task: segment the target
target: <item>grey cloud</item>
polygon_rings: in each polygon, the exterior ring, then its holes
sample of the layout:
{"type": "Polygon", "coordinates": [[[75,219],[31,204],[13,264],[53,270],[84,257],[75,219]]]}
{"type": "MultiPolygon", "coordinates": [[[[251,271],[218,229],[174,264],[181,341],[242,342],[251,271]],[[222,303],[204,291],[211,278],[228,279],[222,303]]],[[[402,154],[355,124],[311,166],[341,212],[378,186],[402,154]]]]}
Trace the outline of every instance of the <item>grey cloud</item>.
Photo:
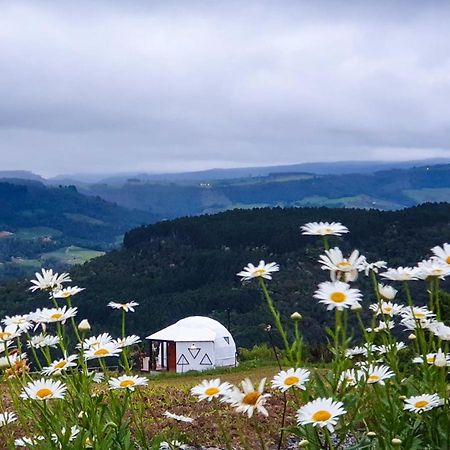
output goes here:
{"type": "Polygon", "coordinates": [[[445,2],[301,2],[289,1],[213,2],[137,2],[102,1],[96,2],[14,2],[1,4],[0,25],[0,162],[1,168],[29,168],[48,175],[63,172],[141,170],[177,170],[340,159],[403,159],[450,155],[449,139],[450,93],[450,31],[447,27],[450,8],[445,2]]]}

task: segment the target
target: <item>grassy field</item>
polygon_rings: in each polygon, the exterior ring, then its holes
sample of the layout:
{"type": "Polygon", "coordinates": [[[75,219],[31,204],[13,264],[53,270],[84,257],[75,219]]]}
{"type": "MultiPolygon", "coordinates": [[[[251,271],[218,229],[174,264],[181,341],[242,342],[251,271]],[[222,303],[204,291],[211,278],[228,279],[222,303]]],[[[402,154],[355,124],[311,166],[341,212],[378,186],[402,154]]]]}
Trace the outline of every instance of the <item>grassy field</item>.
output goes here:
{"type": "Polygon", "coordinates": [[[49,259],[55,259],[59,260],[63,263],[70,264],[82,264],[87,261],[98,256],[102,256],[104,252],[84,248],[75,246],[67,246],[51,252],[45,253],[41,256],[41,260],[44,262],[49,259]]]}
{"type": "MultiPolygon", "coordinates": [[[[234,448],[247,450],[260,449],[259,439],[255,431],[255,423],[267,444],[273,445],[277,443],[279,436],[278,432],[283,410],[283,394],[273,392],[270,387],[270,379],[278,372],[278,368],[273,366],[249,368],[245,362],[241,367],[230,369],[219,369],[201,373],[196,372],[183,374],[163,373],[149,376],[149,386],[138,389],[134,394],[133,408],[140,416],[145,426],[149,441],[154,439],[156,443],[164,440],[177,439],[193,446],[214,446],[226,450],[228,444],[234,448]],[[256,386],[263,377],[267,378],[266,391],[273,394],[266,404],[270,417],[266,418],[259,415],[251,419],[235,411],[228,406],[217,401],[207,402],[199,402],[190,393],[190,389],[205,379],[219,378],[224,381],[237,385],[248,376],[256,386]],[[163,415],[165,411],[194,418],[194,423],[178,422],[163,415]]],[[[96,386],[97,395],[101,392],[107,396],[111,394],[105,383],[96,386]]],[[[4,408],[11,407],[8,393],[3,389],[2,402],[4,408]]],[[[288,406],[288,424],[294,424],[295,408],[288,406]]],[[[15,423],[11,429],[15,436],[22,436],[25,432],[15,423]]],[[[28,435],[33,432],[28,430],[28,435]]],[[[154,448],[160,447],[156,444],[154,448]]]]}

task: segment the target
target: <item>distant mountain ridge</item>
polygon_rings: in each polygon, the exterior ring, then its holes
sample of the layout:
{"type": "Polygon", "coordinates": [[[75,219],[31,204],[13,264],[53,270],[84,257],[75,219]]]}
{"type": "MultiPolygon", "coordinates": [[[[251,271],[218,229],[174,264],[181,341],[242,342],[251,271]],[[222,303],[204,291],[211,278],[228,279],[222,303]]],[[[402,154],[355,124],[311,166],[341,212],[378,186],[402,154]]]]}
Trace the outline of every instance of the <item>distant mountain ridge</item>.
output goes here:
{"type": "Polygon", "coordinates": [[[275,206],[287,207],[316,206],[374,208],[385,210],[393,210],[408,207],[425,202],[448,201],[450,197],[450,164],[420,166],[407,169],[392,169],[368,173],[332,174],[326,175],[298,172],[271,173],[260,177],[247,177],[227,180],[178,182],[172,181],[141,181],[132,179],[120,185],[101,183],[80,187],[81,191],[87,194],[95,195],[126,207],[151,211],[162,219],[171,219],[177,217],[213,213],[230,209],[275,206]]]}
{"type": "Polygon", "coordinates": [[[351,161],[317,162],[255,167],[233,168],[224,169],[220,168],[187,172],[161,173],[130,172],[121,174],[67,174],[49,178],[46,182],[55,183],[63,182],[84,183],[123,183],[130,179],[138,179],[142,181],[191,181],[224,180],[239,178],[267,176],[271,174],[290,172],[305,172],[319,174],[372,173],[378,171],[399,168],[404,169],[418,166],[442,164],[450,164],[450,158],[432,158],[423,160],[401,161],[351,161]]]}

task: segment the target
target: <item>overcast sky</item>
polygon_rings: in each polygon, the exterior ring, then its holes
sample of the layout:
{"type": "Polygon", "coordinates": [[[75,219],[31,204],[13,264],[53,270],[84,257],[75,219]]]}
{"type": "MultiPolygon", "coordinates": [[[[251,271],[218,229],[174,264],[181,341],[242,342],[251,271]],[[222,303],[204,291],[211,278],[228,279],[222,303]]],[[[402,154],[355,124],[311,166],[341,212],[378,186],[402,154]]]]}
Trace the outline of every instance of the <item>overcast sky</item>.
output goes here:
{"type": "Polygon", "coordinates": [[[425,1],[275,1],[117,1],[0,1],[0,169],[29,169],[44,175],[81,172],[174,171],[321,161],[368,159],[399,160],[450,156],[450,3],[425,1]]]}

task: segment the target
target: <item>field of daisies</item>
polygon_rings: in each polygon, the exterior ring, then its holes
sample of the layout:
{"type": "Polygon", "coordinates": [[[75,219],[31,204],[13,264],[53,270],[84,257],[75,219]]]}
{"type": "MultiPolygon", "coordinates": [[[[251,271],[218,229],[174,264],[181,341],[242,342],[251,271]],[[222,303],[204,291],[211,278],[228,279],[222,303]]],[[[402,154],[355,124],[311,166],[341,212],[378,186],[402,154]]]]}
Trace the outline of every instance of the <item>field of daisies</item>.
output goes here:
{"type": "Polygon", "coordinates": [[[152,382],[134,366],[134,356],[142,339],[127,330],[127,315],[135,313],[139,305],[132,301],[125,303],[110,302],[107,306],[116,309],[122,320],[121,335],[115,337],[106,332],[92,336],[88,317],[78,317],[76,303],[83,288],[72,286],[69,274],[43,270],[31,282],[30,293],[43,290],[49,294],[48,303],[27,314],[3,318],[0,333],[2,389],[2,408],[0,412],[0,448],[129,450],[134,449],[173,449],[202,448],[206,440],[222,449],[283,449],[289,444],[299,448],[322,449],[450,449],[450,418],[448,380],[450,328],[442,318],[441,283],[450,273],[450,245],[446,243],[430,250],[430,258],[412,267],[389,268],[385,261],[369,261],[356,249],[347,258],[338,247],[331,247],[332,240],[349,232],[343,224],[333,223],[307,223],[301,227],[303,235],[323,241],[324,253],[317,256],[324,274],[311,301],[317,301],[325,314],[334,315],[334,326],[326,330],[331,361],[325,368],[317,369],[305,362],[301,314],[293,311],[289,318],[281,316],[271,296],[270,281],[281,268],[276,262],[249,264],[237,274],[244,283],[257,283],[285,348],[275,350],[280,367],[274,376],[234,381],[212,377],[189,387],[186,395],[170,389],[156,400],[149,394],[152,382]],[[373,289],[367,293],[358,289],[358,277],[369,277],[373,289]],[[174,423],[163,436],[160,432],[161,416],[174,423]],[[211,428],[211,436],[201,432],[211,428]],[[169,410],[175,404],[178,412],[169,410]]]}

